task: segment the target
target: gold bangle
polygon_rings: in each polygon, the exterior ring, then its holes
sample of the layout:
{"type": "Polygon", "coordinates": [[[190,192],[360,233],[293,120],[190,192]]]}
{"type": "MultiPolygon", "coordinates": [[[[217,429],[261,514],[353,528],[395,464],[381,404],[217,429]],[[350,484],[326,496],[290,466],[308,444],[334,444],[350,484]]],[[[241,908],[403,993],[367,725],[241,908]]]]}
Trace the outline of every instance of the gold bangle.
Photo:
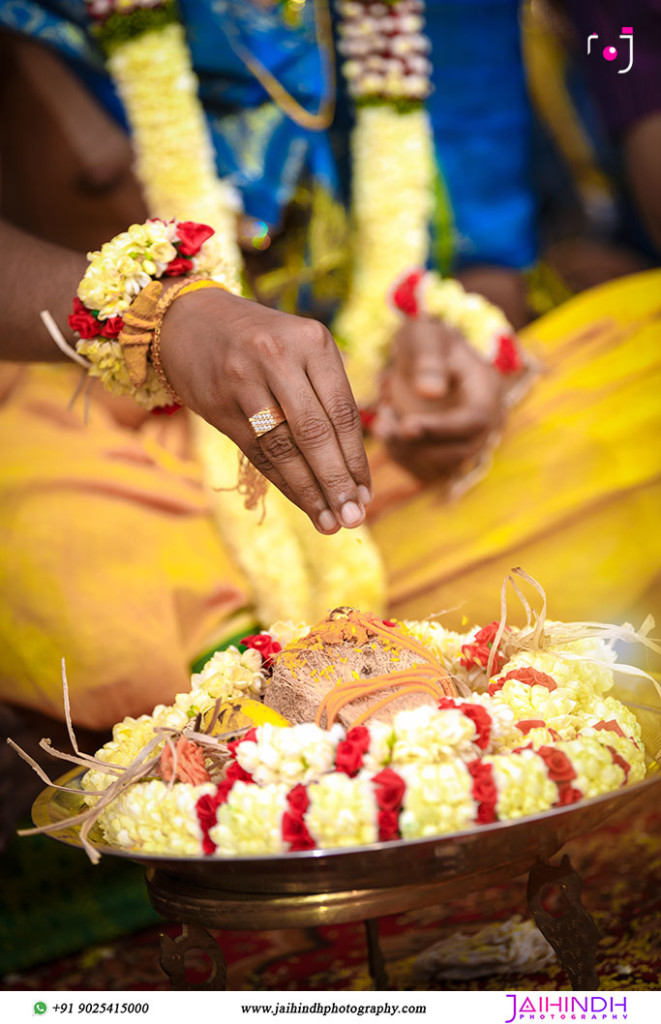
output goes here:
{"type": "Polygon", "coordinates": [[[150,359],[155,374],[173,402],[179,405],[184,405],[183,401],[171,386],[162,363],[160,352],[161,334],[164,317],[171,304],[178,298],[185,294],[207,288],[217,288],[228,291],[223,285],[216,281],[200,278],[190,277],[169,288],[159,301],[156,308],[156,323],[154,327],[150,349],[150,359]]]}

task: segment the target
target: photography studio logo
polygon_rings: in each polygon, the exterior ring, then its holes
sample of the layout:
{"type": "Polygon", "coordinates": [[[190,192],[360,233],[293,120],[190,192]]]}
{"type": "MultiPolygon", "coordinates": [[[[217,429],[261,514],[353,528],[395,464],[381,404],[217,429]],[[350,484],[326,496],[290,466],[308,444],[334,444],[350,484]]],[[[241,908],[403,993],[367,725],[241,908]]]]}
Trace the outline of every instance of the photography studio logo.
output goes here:
{"type": "Polygon", "coordinates": [[[532,1021],[536,1024],[555,1024],[560,1021],[592,1021],[609,1024],[629,1021],[627,996],[607,996],[594,993],[587,993],[569,996],[558,993],[544,996],[513,993],[506,995],[506,999],[511,1001],[506,1010],[507,1015],[501,1024],[527,1024],[532,1021]]]}
{"type": "MultiPolygon", "coordinates": [[[[628,50],[628,54],[622,56],[621,60],[629,59],[626,67],[618,68],[617,74],[623,74],[629,72],[633,65],[633,27],[622,27],[619,39],[624,41],[628,45],[620,49],[628,50]]],[[[612,62],[616,61],[619,55],[617,47],[611,44],[601,49],[601,57],[608,62],[612,62]]],[[[587,54],[590,56],[597,56],[599,52],[600,44],[597,42],[593,51],[593,41],[600,39],[598,33],[591,33],[587,39],[587,54]]]]}

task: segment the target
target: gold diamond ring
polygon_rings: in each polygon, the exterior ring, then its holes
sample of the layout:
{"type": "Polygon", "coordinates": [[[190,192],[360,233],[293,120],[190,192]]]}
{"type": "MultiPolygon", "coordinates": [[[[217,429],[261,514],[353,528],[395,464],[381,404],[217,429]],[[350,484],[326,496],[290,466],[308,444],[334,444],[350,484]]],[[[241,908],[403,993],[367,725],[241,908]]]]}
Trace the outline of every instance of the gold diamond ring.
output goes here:
{"type": "Polygon", "coordinates": [[[274,406],[263,409],[248,418],[255,437],[259,437],[269,432],[282,423],[287,420],[282,410],[279,406],[274,406]]]}

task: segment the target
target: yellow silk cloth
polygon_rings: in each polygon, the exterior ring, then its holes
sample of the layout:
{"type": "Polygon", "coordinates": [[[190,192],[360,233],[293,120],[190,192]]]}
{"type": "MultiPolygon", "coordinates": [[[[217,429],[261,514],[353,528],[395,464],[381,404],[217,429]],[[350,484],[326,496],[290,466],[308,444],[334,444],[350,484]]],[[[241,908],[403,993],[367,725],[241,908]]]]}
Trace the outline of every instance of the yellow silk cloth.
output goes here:
{"type": "Polygon", "coordinates": [[[123,428],[100,399],[92,402],[87,426],[83,422],[81,401],[73,413],[66,410],[79,377],[79,369],[67,366],[36,366],[20,370],[0,411],[0,443],[4,455],[0,481],[0,529],[4,542],[0,563],[0,700],[15,701],[56,717],[63,717],[60,661],[65,656],[74,721],[91,728],[104,728],[129,715],[145,713],[190,687],[189,663],[216,639],[252,631],[253,615],[240,613],[250,601],[240,575],[219,542],[198,468],[191,459],[186,416],[147,416],[139,430],[123,428]]]}
{"type": "MultiPolygon", "coordinates": [[[[188,687],[189,663],[214,641],[250,628],[249,589],[221,544],[191,447],[186,416],[151,416],[133,428],[122,426],[101,396],[93,398],[87,427],[79,410],[66,411],[80,371],[74,366],[6,367],[0,378],[0,443],[4,456],[0,482],[0,528],[4,540],[0,560],[0,698],[61,716],[60,658],[66,656],[75,722],[101,729],[128,715],[146,712],[188,687]]],[[[417,485],[375,446],[371,452],[376,490],[372,528],[388,568],[391,615],[416,618],[452,608],[443,624],[486,622],[498,617],[500,582],[512,566],[521,565],[545,586],[551,618],[620,620],[660,610],[661,529],[661,271],[617,281],[576,298],[524,331],[523,342],[547,367],[525,400],[512,412],[489,474],[456,502],[448,502],[443,488],[417,485]]]]}

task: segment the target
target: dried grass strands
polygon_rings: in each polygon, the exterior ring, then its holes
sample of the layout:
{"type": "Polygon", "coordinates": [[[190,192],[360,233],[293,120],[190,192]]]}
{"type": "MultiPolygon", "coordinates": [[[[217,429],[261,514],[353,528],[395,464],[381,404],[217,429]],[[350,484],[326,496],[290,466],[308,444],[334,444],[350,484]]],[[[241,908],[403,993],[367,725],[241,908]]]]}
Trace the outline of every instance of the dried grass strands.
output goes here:
{"type": "MultiPolygon", "coordinates": [[[[7,738],[6,742],[25,762],[29,764],[38,776],[46,785],[64,792],[79,794],[82,791],[78,788],[62,786],[52,781],[39,764],[25,751],[10,738],[7,738]]],[[[60,756],[65,759],[67,756],[49,747],[45,748],[56,757],[60,756]]],[[[101,795],[105,790],[100,791],[86,791],[91,795],[101,795]]],[[[45,741],[41,740],[40,747],[45,741]]]]}
{"type": "Polygon", "coordinates": [[[503,582],[501,589],[500,625],[494,639],[487,667],[487,676],[491,678],[494,660],[501,640],[510,657],[518,651],[529,651],[544,650],[563,661],[586,661],[614,672],[646,679],[654,685],[657,694],[661,701],[661,687],[654,677],[637,666],[592,657],[562,650],[569,643],[590,639],[602,640],[610,643],[621,642],[638,644],[657,654],[661,654],[661,640],[649,636],[655,625],[653,617],[648,615],[638,631],[629,623],[619,624],[597,622],[588,620],[569,623],[550,623],[546,622],[547,606],[546,596],[541,584],[519,567],[515,567],[503,582]],[[512,586],[526,610],[527,624],[523,629],[505,634],[507,617],[507,584],[512,586]],[[514,580],[514,575],[521,577],[537,590],[543,599],[541,613],[533,612],[535,622],[531,622],[530,605],[514,580]]]}
{"type": "MultiPolygon", "coordinates": [[[[198,732],[200,715],[183,730],[155,726],[154,737],[138,753],[128,766],[117,765],[80,752],[71,717],[69,690],[64,659],[62,659],[62,677],[64,706],[67,729],[75,755],[67,754],[52,747],[49,739],[41,739],[40,746],[54,757],[117,777],[108,787],[101,791],[83,790],[58,784],[52,781],[37,762],[10,739],[6,741],[35,771],[41,780],[54,789],[96,799],[94,804],[78,814],[51,824],[19,831],[20,836],[57,832],[65,828],[80,826],[79,834],[82,846],[92,862],[97,863],[101,856],[87,837],[104,809],[133,784],[146,778],[158,769],[162,752],[149,757],[164,742],[171,747],[175,767],[177,762],[176,740],[181,734],[202,746],[206,756],[215,762],[220,772],[231,754],[226,743],[246,733],[248,729],[236,730],[213,738],[208,732],[198,732]]],[[[214,727],[223,699],[217,699],[208,729],[214,727]]]]}
{"type": "Polygon", "coordinates": [[[161,754],[146,760],[156,747],[162,743],[162,736],[159,735],[145,745],[133,761],[124,769],[123,774],[106,788],[93,806],[67,819],[47,825],[19,831],[19,835],[24,836],[61,831],[65,827],[81,826],[79,834],[81,843],[92,863],[97,863],[101,856],[89,841],[88,834],[100,815],[102,810],[135,782],[149,775],[157,767],[161,754]]]}

